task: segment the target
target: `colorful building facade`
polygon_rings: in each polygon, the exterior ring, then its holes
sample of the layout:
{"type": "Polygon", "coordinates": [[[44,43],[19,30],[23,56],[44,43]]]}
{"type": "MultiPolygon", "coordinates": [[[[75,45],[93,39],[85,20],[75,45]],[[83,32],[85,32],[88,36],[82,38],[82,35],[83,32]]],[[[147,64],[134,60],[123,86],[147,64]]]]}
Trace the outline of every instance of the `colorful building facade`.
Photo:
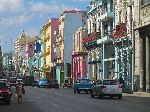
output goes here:
{"type": "Polygon", "coordinates": [[[86,78],[87,76],[87,60],[86,62],[87,54],[86,49],[83,47],[82,38],[86,36],[87,34],[87,29],[82,27],[81,27],[77,29],[76,30],[73,34],[73,45],[72,60],[72,73],[71,77],[73,82],[75,82],[77,79],[82,78],[86,78]]]}
{"type": "Polygon", "coordinates": [[[60,72],[61,76],[61,83],[63,83],[65,79],[71,78],[71,71],[72,55],[72,48],[73,40],[72,35],[75,30],[76,28],[77,30],[77,28],[82,26],[82,15],[86,12],[84,11],[78,11],[73,10],[69,11],[64,11],[59,20],[59,33],[57,38],[58,38],[57,40],[58,42],[59,58],[57,59],[57,63],[59,63],[60,72]]]}

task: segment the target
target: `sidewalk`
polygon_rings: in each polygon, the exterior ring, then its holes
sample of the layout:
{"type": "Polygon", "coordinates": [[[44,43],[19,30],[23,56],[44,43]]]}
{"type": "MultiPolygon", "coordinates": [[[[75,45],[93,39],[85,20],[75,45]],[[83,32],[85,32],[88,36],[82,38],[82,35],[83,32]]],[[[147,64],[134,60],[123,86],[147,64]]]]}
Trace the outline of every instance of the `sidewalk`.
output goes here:
{"type": "Polygon", "coordinates": [[[150,93],[142,92],[133,92],[133,94],[122,93],[126,96],[131,96],[144,97],[150,97],[150,93]]]}

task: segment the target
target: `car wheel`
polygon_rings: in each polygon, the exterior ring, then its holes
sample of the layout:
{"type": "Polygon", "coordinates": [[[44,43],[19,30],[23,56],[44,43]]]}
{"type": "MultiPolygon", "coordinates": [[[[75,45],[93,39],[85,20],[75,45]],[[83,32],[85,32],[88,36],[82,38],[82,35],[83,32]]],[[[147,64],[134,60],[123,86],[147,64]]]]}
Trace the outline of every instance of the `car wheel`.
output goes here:
{"type": "Polygon", "coordinates": [[[86,90],[86,94],[88,94],[88,90],[86,90]]]}
{"type": "Polygon", "coordinates": [[[92,92],[91,93],[91,98],[94,98],[94,96],[92,92]]]}
{"type": "Polygon", "coordinates": [[[79,90],[77,90],[77,92],[79,95],[81,91],[79,90]]]}
{"type": "Polygon", "coordinates": [[[118,99],[122,99],[122,94],[120,94],[119,96],[118,94],[118,99]]]}
{"type": "Polygon", "coordinates": [[[102,97],[102,95],[99,91],[98,93],[98,98],[101,99],[102,97]]]}
{"type": "Polygon", "coordinates": [[[74,90],[74,93],[76,93],[76,90],[74,90]]]}
{"type": "Polygon", "coordinates": [[[6,104],[9,105],[10,105],[10,100],[6,101],[6,104]]]}

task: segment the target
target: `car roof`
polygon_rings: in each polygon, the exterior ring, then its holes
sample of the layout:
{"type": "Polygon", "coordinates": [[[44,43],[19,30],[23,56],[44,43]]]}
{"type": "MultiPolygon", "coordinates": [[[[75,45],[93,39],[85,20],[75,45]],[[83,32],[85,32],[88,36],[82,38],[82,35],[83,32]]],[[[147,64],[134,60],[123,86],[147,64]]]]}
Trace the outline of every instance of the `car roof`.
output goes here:
{"type": "Polygon", "coordinates": [[[3,80],[8,80],[6,79],[0,79],[0,81],[3,80]]]}
{"type": "Polygon", "coordinates": [[[85,80],[89,80],[89,78],[79,78],[79,80],[83,80],[81,79],[85,80]]]}
{"type": "Polygon", "coordinates": [[[4,81],[1,80],[0,79],[0,83],[7,83],[3,80],[4,81]]]}

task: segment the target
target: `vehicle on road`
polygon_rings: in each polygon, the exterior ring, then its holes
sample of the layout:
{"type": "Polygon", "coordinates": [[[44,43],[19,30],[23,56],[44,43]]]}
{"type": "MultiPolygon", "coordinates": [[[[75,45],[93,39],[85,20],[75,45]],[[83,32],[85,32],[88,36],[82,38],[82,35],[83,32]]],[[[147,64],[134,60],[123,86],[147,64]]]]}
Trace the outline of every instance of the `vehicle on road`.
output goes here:
{"type": "Polygon", "coordinates": [[[94,98],[94,96],[98,96],[100,98],[104,96],[109,96],[113,98],[114,97],[118,97],[118,99],[121,99],[122,97],[122,85],[116,80],[112,80],[106,79],[104,80],[99,80],[97,81],[95,86],[92,88],[91,97],[94,98]]]}
{"type": "Polygon", "coordinates": [[[3,82],[8,83],[8,79],[0,79],[0,81],[5,81],[3,82]]]}
{"type": "Polygon", "coordinates": [[[34,80],[32,83],[32,87],[37,87],[38,85],[38,80],[34,80]]]}
{"type": "Polygon", "coordinates": [[[90,79],[88,78],[80,78],[78,81],[73,84],[74,93],[77,93],[75,92],[80,93],[82,91],[87,92],[85,93],[91,92],[91,91],[94,86],[94,85],[90,79]]]}
{"type": "Polygon", "coordinates": [[[63,88],[71,88],[72,86],[70,81],[69,80],[65,80],[63,86],[63,88]]]}
{"type": "Polygon", "coordinates": [[[3,102],[4,102],[9,105],[10,104],[11,92],[7,85],[4,81],[0,81],[0,101],[3,102]]]}
{"type": "Polygon", "coordinates": [[[9,80],[9,85],[12,86],[12,85],[15,86],[17,85],[17,78],[15,77],[10,77],[9,80]]]}
{"type": "Polygon", "coordinates": [[[39,79],[37,87],[41,88],[39,87],[45,87],[46,88],[48,83],[46,79],[39,79]]]}
{"type": "Polygon", "coordinates": [[[59,85],[57,80],[50,80],[49,82],[48,80],[47,88],[52,88],[59,89],[59,85]]]}

